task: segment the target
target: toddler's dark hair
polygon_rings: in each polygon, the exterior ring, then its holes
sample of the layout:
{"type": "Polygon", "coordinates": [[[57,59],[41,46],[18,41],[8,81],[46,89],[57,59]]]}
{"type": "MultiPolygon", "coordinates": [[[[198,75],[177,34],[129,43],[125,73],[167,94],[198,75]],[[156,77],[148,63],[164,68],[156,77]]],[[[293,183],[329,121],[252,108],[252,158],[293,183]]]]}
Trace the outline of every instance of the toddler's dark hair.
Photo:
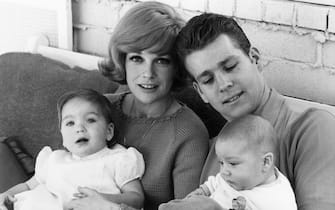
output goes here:
{"type": "Polygon", "coordinates": [[[110,101],[103,95],[100,93],[92,89],[81,89],[73,91],[67,92],[60,97],[57,102],[57,107],[59,124],[59,128],[61,127],[62,115],[62,110],[65,104],[70,100],[74,98],[80,98],[88,101],[94,104],[98,107],[101,112],[107,123],[113,123],[112,116],[112,110],[110,101]]]}

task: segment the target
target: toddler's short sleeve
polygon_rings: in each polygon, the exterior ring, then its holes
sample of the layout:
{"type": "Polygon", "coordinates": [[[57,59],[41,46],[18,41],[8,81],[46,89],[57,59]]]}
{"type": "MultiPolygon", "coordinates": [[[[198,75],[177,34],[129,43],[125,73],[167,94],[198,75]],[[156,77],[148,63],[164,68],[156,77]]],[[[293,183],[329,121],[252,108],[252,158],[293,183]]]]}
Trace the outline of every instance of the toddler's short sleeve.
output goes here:
{"type": "Polygon", "coordinates": [[[130,147],[122,152],[120,154],[118,158],[117,162],[115,166],[115,180],[117,185],[120,189],[127,183],[143,176],[145,168],[144,160],[142,154],[138,152],[135,148],[130,147]]]}
{"type": "Polygon", "coordinates": [[[47,147],[43,147],[41,151],[39,153],[36,159],[35,172],[35,176],[38,182],[41,183],[45,183],[47,172],[48,163],[47,163],[49,158],[52,153],[52,151],[50,147],[46,146],[47,147]]]}

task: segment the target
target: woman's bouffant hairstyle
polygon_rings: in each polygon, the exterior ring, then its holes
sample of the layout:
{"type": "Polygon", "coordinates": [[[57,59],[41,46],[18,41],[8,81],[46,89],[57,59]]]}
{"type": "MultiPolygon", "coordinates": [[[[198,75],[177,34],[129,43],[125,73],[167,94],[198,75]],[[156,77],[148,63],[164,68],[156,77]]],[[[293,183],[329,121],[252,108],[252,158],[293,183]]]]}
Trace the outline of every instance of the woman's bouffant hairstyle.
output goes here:
{"type": "Polygon", "coordinates": [[[99,69],[102,73],[106,77],[121,84],[126,84],[126,78],[125,61],[127,53],[134,52],[140,52],[144,50],[150,50],[151,53],[155,53],[161,55],[167,54],[171,56],[172,60],[175,65],[176,73],[172,87],[172,90],[177,90],[185,85],[185,75],[178,70],[177,57],[174,49],[173,48],[175,40],[179,32],[185,24],[185,22],[173,7],[159,2],[149,2],[151,1],[138,3],[127,11],[116,26],[113,32],[109,45],[109,57],[105,60],[99,63],[99,69]]]}

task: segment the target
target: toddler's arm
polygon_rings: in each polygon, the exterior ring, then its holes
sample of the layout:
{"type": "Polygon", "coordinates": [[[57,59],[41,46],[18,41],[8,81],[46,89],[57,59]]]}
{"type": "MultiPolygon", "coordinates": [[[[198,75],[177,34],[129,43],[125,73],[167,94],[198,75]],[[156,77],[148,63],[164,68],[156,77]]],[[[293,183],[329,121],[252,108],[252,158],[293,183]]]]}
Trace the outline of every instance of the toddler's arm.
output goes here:
{"type": "MultiPolygon", "coordinates": [[[[139,178],[135,180],[131,181],[124,185],[121,189],[121,193],[119,194],[106,194],[95,192],[101,195],[104,199],[116,204],[125,204],[126,206],[130,206],[136,209],[140,209],[143,207],[144,199],[144,195],[141,183],[140,184],[139,178]]],[[[85,191],[78,189],[82,193],[75,194],[75,197],[86,199],[84,198],[90,195],[85,195],[85,191]]],[[[76,201],[76,202],[80,202],[80,199],[76,201]]],[[[72,205],[74,204],[70,204],[70,206],[72,205]]]]}
{"type": "Polygon", "coordinates": [[[33,189],[34,188],[39,184],[34,176],[26,182],[18,184],[12,187],[6,191],[0,194],[0,210],[7,210],[6,203],[6,202],[10,202],[11,203],[16,201],[16,198],[13,196],[16,194],[33,189]]]}
{"type": "Polygon", "coordinates": [[[115,195],[106,194],[102,195],[107,199],[115,203],[120,204],[124,204],[140,209],[143,207],[144,199],[144,195],[142,186],[138,178],[135,180],[131,181],[124,185],[121,189],[121,194],[113,194],[115,195]]]}

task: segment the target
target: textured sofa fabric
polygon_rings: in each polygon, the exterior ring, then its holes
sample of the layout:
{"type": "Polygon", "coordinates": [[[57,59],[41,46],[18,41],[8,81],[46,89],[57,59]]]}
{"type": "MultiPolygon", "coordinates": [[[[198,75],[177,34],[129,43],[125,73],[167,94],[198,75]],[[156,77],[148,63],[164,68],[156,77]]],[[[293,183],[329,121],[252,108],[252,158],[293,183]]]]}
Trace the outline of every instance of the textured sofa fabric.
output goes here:
{"type": "Polygon", "coordinates": [[[100,92],[114,92],[117,86],[95,71],[88,71],[77,68],[72,69],[65,65],[56,61],[46,58],[40,55],[36,55],[24,53],[13,53],[0,56],[0,136],[19,136],[22,144],[31,155],[35,156],[42,146],[49,145],[56,148],[61,143],[60,134],[58,130],[56,103],[57,100],[64,92],[78,88],[92,88],[100,92]]]}
{"type": "Polygon", "coordinates": [[[27,179],[27,175],[19,162],[8,146],[0,141],[0,192],[2,192],[17,183],[25,181],[27,179]]]}

